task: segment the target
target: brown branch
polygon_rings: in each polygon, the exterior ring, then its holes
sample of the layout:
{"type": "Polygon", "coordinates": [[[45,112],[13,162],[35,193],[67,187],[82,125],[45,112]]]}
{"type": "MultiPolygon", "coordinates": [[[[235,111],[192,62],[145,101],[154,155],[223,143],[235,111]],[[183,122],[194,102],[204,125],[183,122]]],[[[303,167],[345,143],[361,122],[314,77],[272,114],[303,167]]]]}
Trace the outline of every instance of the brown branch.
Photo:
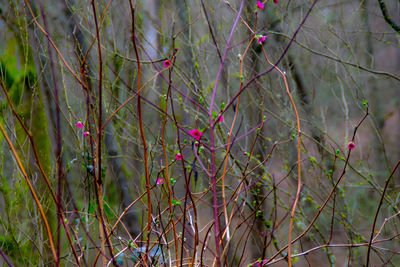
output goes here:
{"type": "Polygon", "coordinates": [[[66,67],[74,77],[82,86],[86,87],[86,86],[78,76],[72,69],[66,61],[56,45],[55,45],[54,41],[50,38],[49,34],[44,29],[38,22],[36,19],[35,15],[33,12],[28,0],[24,0],[25,4],[28,8],[30,12],[35,23],[39,29],[39,30],[43,32],[43,33],[49,41],[54,48],[61,60],[66,67]]]}
{"type": "Polygon", "coordinates": [[[393,21],[389,14],[387,10],[386,5],[383,0],[378,0],[379,5],[383,16],[385,20],[390,26],[393,29],[399,34],[400,34],[400,26],[393,21]]]}
{"type": "Polygon", "coordinates": [[[390,174],[386,180],[383,192],[382,193],[379,204],[378,203],[377,211],[376,211],[371,232],[370,240],[368,245],[367,256],[366,265],[367,267],[369,266],[370,254],[371,247],[374,235],[375,228],[378,216],[381,206],[382,206],[385,194],[390,181],[395,172],[400,165],[400,159],[392,170],[390,174]]]}
{"type": "Polygon", "coordinates": [[[79,263],[77,254],[76,253],[70,233],[66,225],[66,223],[64,211],[53,189],[41,163],[39,159],[38,151],[34,142],[33,137],[29,130],[26,126],[22,119],[17,112],[10,98],[9,94],[1,77],[0,78],[0,84],[6,97],[8,103],[14,115],[17,119],[23,129],[29,140],[33,151],[35,160],[41,174],[46,185],[50,192],[52,198],[57,207],[59,206],[62,218],[60,218],[64,228],[72,251],[74,256],[75,260],[79,263]]]}
{"type": "MultiPolygon", "coordinates": [[[[97,167],[97,175],[93,176],[94,181],[94,186],[96,194],[98,205],[98,210],[100,219],[99,226],[99,230],[101,246],[101,250],[106,256],[105,247],[106,243],[113,263],[116,266],[116,262],[113,255],[113,248],[111,243],[108,237],[107,228],[105,224],[104,213],[103,193],[102,186],[103,188],[102,173],[102,108],[102,72],[103,67],[100,34],[100,30],[97,18],[97,14],[94,0],[92,0],[91,3],[94,18],[96,34],[98,52],[99,60],[99,70],[98,93],[98,120],[97,143],[96,151],[97,167]]],[[[103,265],[105,266],[107,263],[107,258],[103,256],[103,265]]],[[[96,169],[95,172],[96,175],[96,169]]]]}
{"type": "MultiPolygon", "coordinates": [[[[349,164],[350,154],[351,156],[351,150],[349,149],[344,166],[342,172],[337,181],[326,198],[324,202],[319,209],[317,213],[314,217],[311,222],[308,226],[301,234],[291,241],[291,243],[293,243],[297,241],[305,235],[311,228],[320,215],[327,204],[334,193],[337,187],[344,176],[346,172],[346,169],[349,164]]],[[[354,141],[357,130],[367,117],[369,115],[368,108],[367,108],[365,116],[364,116],[355,128],[353,134],[352,141],[354,141]]],[[[267,263],[271,261],[285,250],[288,246],[289,245],[286,245],[277,252],[268,260],[267,259],[267,263]]]]}
{"type": "MultiPolygon", "coordinates": [[[[147,196],[148,218],[147,227],[146,254],[147,255],[149,251],[150,237],[151,233],[152,215],[151,188],[150,181],[148,165],[148,150],[146,141],[146,137],[144,132],[142,115],[141,98],[140,92],[138,92],[137,104],[137,108],[138,112],[140,133],[143,146],[144,154],[143,156],[144,158],[146,186],[147,196]]],[[[135,11],[132,4],[132,0],[129,0],[130,8],[131,12],[132,26],[132,36],[131,36],[137,61],[138,72],[137,79],[137,89],[141,88],[141,66],[136,40],[135,27],[136,29],[135,20],[135,11]]]]}

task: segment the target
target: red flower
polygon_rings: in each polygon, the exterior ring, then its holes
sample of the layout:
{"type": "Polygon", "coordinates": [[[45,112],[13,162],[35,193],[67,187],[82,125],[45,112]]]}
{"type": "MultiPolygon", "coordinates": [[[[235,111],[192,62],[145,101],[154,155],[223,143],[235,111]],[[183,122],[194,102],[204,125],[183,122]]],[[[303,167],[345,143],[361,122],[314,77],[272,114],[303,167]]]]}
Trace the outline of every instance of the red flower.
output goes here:
{"type": "Polygon", "coordinates": [[[257,7],[262,10],[264,10],[264,5],[261,1],[257,1],[257,7]]]}
{"type": "Polygon", "coordinates": [[[183,157],[181,153],[179,153],[175,155],[175,159],[178,160],[184,159],[183,158],[183,157]]]}
{"type": "Polygon", "coordinates": [[[351,150],[355,148],[355,143],[353,142],[349,142],[348,144],[348,148],[351,150]]]}
{"type": "Polygon", "coordinates": [[[165,183],[164,182],[164,178],[157,178],[156,183],[157,185],[165,183]]]}
{"type": "Polygon", "coordinates": [[[277,4],[278,2],[278,0],[274,0],[274,3],[277,4]]]}
{"type": "Polygon", "coordinates": [[[268,36],[260,36],[262,37],[258,38],[257,43],[258,41],[258,44],[262,45],[262,43],[264,43],[267,37],[268,36]]]}
{"type": "Polygon", "coordinates": [[[164,67],[167,68],[171,66],[171,61],[169,60],[165,60],[163,63],[164,67]]]}
{"type": "Polygon", "coordinates": [[[195,129],[193,130],[192,130],[189,132],[191,136],[197,140],[201,140],[200,139],[203,134],[203,133],[198,130],[199,129],[195,129]]]}
{"type": "Polygon", "coordinates": [[[89,134],[89,132],[88,131],[84,132],[83,133],[83,134],[86,138],[89,134]]]}
{"type": "Polygon", "coordinates": [[[224,117],[222,116],[218,116],[217,118],[217,122],[221,122],[221,124],[224,120],[224,117]]]}
{"type": "Polygon", "coordinates": [[[84,126],[81,121],[78,121],[76,125],[77,128],[83,128],[84,126]]]}

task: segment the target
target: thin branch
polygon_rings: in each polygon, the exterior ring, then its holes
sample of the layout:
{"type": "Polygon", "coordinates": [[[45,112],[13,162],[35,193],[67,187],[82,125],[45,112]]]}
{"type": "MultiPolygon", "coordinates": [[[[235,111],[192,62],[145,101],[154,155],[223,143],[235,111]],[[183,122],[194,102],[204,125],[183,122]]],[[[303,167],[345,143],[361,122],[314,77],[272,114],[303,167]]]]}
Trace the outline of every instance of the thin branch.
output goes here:
{"type": "Polygon", "coordinates": [[[45,228],[49,241],[51,250],[53,255],[54,262],[58,267],[58,259],[56,249],[54,245],[53,238],[52,236],[50,227],[44,211],[43,207],[40,202],[29,178],[15,149],[11,141],[3,127],[1,123],[0,124],[0,130],[2,133],[12,153],[20,171],[24,178],[28,186],[30,192],[35,202],[43,221],[45,228]]]}
{"type": "Polygon", "coordinates": [[[383,203],[385,194],[390,181],[395,172],[400,165],[400,159],[392,170],[390,174],[386,180],[385,184],[384,189],[381,196],[380,201],[377,208],[374,219],[373,224],[371,231],[370,240],[368,245],[367,256],[366,265],[367,267],[369,266],[370,254],[371,247],[374,236],[375,228],[379,212],[381,207],[383,203]]]}
{"type": "Polygon", "coordinates": [[[390,26],[393,29],[399,34],[400,34],[400,26],[393,21],[389,14],[387,10],[386,5],[383,0],[378,0],[379,5],[383,16],[385,20],[390,26]]]}

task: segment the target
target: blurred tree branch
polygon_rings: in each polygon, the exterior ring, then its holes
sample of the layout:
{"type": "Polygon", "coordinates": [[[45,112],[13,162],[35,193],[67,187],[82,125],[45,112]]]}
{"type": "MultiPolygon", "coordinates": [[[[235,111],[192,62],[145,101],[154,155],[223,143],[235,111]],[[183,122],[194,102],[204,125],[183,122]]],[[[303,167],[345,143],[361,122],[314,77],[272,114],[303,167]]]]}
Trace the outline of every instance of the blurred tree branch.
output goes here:
{"type": "Polygon", "coordinates": [[[386,5],[383,0],[378,0],[379,5],[383,16],[385,20],[391,27],[393,29],[398,33],[400,34],[400,26],[393,21],[388,12],[386,5]]]}

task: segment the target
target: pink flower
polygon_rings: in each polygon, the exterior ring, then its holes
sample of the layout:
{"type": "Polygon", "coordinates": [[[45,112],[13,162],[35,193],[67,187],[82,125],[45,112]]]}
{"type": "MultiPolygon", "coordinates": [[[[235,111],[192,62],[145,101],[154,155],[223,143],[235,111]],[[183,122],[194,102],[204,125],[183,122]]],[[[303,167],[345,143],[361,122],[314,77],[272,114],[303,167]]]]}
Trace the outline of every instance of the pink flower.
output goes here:
{"type": "Polygon", "coordinates": [[[217,117],[217,122],[221,122],[221,124],[224,120],[224,117],[222,115],[217,117]]]}
{"type": "Polygon", "coordinates": [[[348,148],[351,150],[355,148],[355,143],[353,142],[349,142],[348,144],[348,148]]]}
{"type": "Polygon", "coordinates": [[[82,133],[84,134],[83,135],[86,137],[90,134],[88,133],[90,132],[86,131],[82,133]]]}
{"type": "Polygon", "coordinates": [[[261,266],[261,264],[265,264],[268,262],[265,260],[262,261],[257,263],[256,262],[255,266],[261,266]]]}
{"type": "Polygon", "coordinates": [[[163,63],[164,67],[167,68],[171,66],[171,61],[169,60],[165,60],[163,63]]]}
{"type": "Polygon", "coordinates": [[[178,51],[178,48],[176,47],[173,49],[176,51],[178,51]]]}
{"type": "Polygon", "coordinates": [[[83,128],[84,126],[81,121],[78,121],[76,125],[77,128],[83,128]]]}
{"type": "Polygon", "coordinates": [[[163,184],[165,179],[163,178],[157,178],[156,183],[157,185],[162,184],[163,184]]]}
{"type": "Polygon", "coordinates": [[[179,153],[175,155],[176,160],[182,160],[183,159],[183,155],[179,153]]]}
{"type": "Polygon", "coordinates": [[[198,130],[199,129],[195,129],[193,130],[192,130],[189,132],[191,136],[197,140],[201,140],[200,139],[203,134],[203,133],[198,130]]]}
{"type": "Polygon", "coordinates": [[[260,10],[264,10],[264,5],[261,1],[257,1],[257,8],[262,9],[260,10]]]}
{"type": "Polygon", "coordinates": [[[278,0],[274,0],[274,3],[277,4],[278,4],[278,0]]]}
{"type": "Polygon", "coordinates": [[[257,41],[258,43],[258,44],[262,45],[265,41],[267,37],[266,35],[264,36],[259,37],[257,41]]]}

